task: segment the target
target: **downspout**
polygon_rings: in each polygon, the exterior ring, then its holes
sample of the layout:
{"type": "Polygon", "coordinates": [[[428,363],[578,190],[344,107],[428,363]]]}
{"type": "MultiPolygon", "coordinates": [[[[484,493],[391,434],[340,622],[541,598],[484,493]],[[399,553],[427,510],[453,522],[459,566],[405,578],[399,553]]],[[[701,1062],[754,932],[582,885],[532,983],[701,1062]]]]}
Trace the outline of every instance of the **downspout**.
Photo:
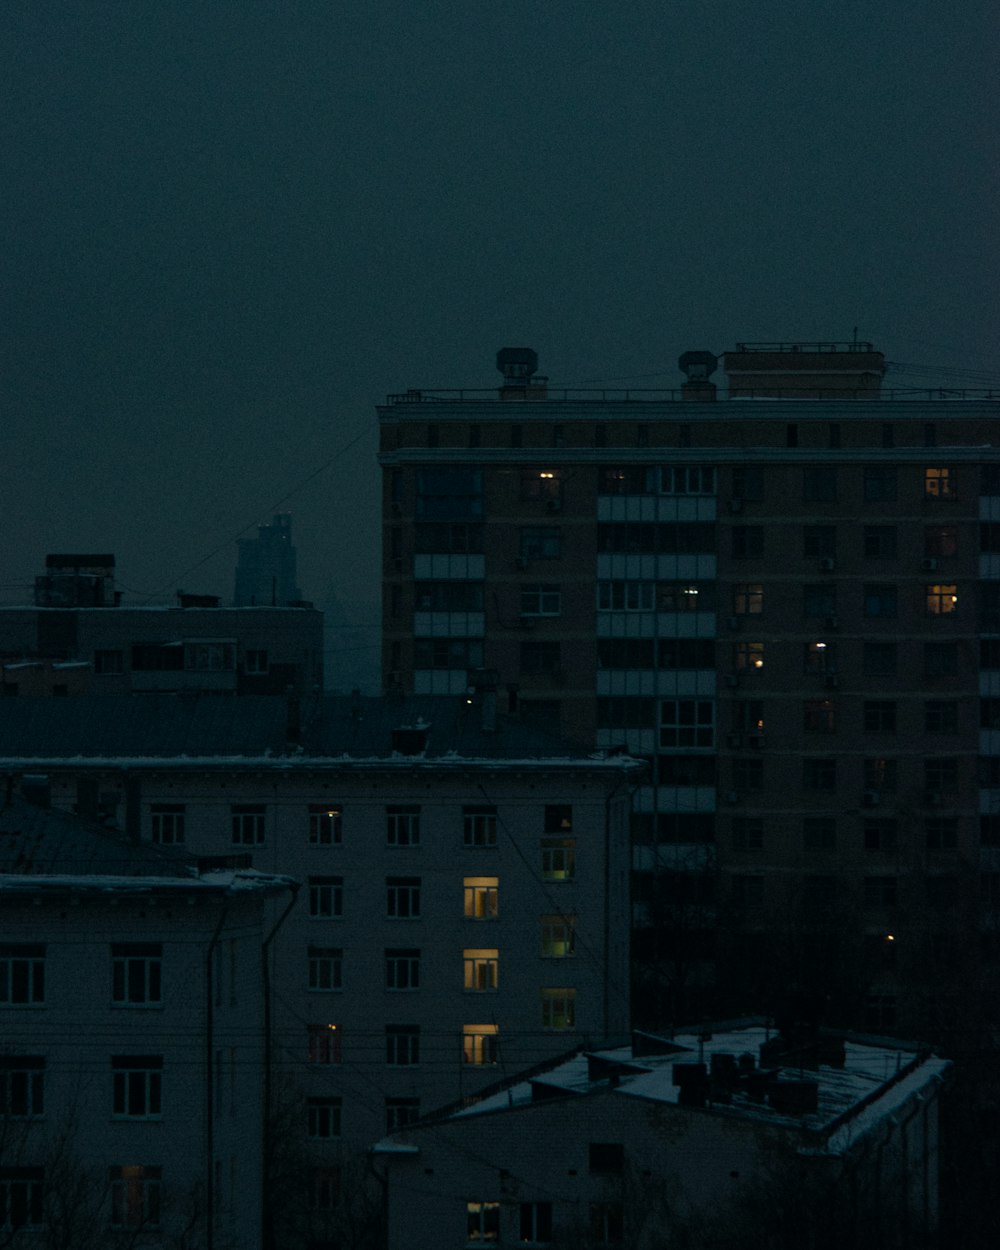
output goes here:
{"type": "Polygon", "coordinates": [[[272,1085],[271,992],[271,980],[268,959],[270,945],[296,903],[300,882],[289,882],[291,897],[285,909],[276,921],[261,947],[262,958],[264,1073],[261,1215],[262,1243],[264,1250],[273,1250],[275,1239],[273,1212],[270,1200],[270,1187],[268,1183],[267,1166],[269,1158],[272,1085]]]}
{"type": "Polygon", "coordinates": [[[215,1067],[214,1062],[214,954],[228,915],[228,904],[224,906],[206,954],[206,1173],[206,1199],[207,1207],[206,1230],[206,1250],[213,1250],[215,1213],[214,1172],[215,1067]]]}
{"type": "MultiPolygon", "coordinates": [[[[610,1012],[610,972],[611,888],[610,877],[611,855],[611,806],[622,787],[628,783],[627,773],[622,775],[605,799],[604,832],[604,850],[603,937],[602,946],[603,982],[602,986],[603,1034],[606,1039],[610,1036],[609,1022],[610,1012]]],[[[629,884],[626,905],[628,909],[628,932],[631,933],[632,919],[632,900],[631,896],[632,862],[631,833],[629,830],[627,841],[628,861],[626,867],[626,880],[629,884]]],[[[627,989],[628,1018],[626,1027],[631,1028],[632,1020],[631,988],[630,982],[627,989]]],[[[627,976],[631,979],[631,959],[629,959],[627,976]]]]}

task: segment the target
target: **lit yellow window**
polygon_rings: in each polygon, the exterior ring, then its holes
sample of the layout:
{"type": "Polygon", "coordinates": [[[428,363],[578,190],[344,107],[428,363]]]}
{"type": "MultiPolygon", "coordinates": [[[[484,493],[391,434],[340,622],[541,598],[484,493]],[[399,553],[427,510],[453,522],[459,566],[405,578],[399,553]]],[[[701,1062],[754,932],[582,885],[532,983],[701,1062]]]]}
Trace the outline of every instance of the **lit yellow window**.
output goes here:
{"type": "Polygon", "coordinates": [[[958,600],[956,584],[933,584],[926,587],[926,610],[928,614],[941,615],[953,613],[957,610],[958,600]]]}

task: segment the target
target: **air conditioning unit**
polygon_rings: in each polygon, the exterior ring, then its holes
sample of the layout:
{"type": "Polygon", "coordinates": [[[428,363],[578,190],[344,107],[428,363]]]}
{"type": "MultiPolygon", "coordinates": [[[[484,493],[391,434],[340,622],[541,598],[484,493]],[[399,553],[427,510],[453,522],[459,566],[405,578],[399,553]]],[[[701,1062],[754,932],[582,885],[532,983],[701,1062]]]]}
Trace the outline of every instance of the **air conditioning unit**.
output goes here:
{"type": "Polygon", "coordinates": [[[835,615],[830,617],[826,618],[824,624],[826,629],[830,631],[837,631],[839,628],[839,619],[835,615]]]}
{"type": "Polygon", "coordinates": [[[833,572],[835,568],[835,559],[831,557],[825,557],[820,560],[820,570],[826,572],[833,572]]]}
{"type": "Polygon", "coordinates": [[[524,556],[520,556],[515,559],[515,567],[520,570],[526,570],[529,566],[529,559],[524,556]]]}
{"type": "Polygon", "coordinates": [[[737,514],[743,512],[743,500],[740,498],[733,498],[728,501],[728,511],[733,514],[737,514]]]}
{"type": "Polygon", "coordinates": [[[726,685],[731,688],[738,688],[740,680],[738,674],[726,674],[726,685]]]}
{"type": "Polygon", "coordinates": [[[729,748],[740,748],[742,745],[742,735],[738,733],[734,733],[727,735],[726,743],[729,748]]]}
{"type": "Polygon", "coordinates": [[[880,802],[880,795],[878,791],[870,790],[864,792],[862,798],[862,806],[866,808],[872,808],[878,806],[880,802]]]}
{"type": "Polygon", "coordinates": [[[937,560],[933,558],[926,558],[921,561],[921,567],[923,571],[929,572],[936,571],[938,566],[937,560]]]}
{"type": "Polygon", "coordinates": [[[838,688],[839,684],[839,678],[837,675],[828,673],[825,678],[824,683],[825,688],[830,690],[838,688]]]}

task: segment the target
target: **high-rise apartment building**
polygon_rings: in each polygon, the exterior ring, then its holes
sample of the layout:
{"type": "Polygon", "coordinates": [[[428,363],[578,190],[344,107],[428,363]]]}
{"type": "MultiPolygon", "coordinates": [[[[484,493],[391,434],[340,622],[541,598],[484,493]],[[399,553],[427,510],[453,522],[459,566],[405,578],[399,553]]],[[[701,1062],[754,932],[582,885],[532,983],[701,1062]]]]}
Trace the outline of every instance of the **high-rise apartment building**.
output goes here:
{"type": "Polygon", "coordinates": [[[239,538],[238,543],[238,562],[235,575],[234,606],[299,606],[303,596],[297,584],[297,553],[291,539],[291,516],[286,513],[275,514],[272,523],[259,526],[256,538],[239,538]]]}
{"type": "Polygon", "coordinates": [[[926,1031],[962,1013],[970,933],[981,931],[985,909],[1000,905],[1000,659],[1000,393],[887,391],[884,356],[867,343],[743,344],[723,357],[729,388],[716,390],[714,354],[689,351],[679,361],[688,380],[674,392],[561,390],[536,377],[537,357],[528,349],[506,349],[497,356],[504,383],[495,391],[407,391],[379,408],[384,489],[384,679],[386,689],[460,695],[471,685],[495,691],[499,707],[598,748],[623,748],[651,762],[633,817],[633,920],[637,1019],[651,1024],[692,1015],[704,1005],[754,1005],[781,987],[821,990],[842,1016],[873,1029],[926,1031]]]}

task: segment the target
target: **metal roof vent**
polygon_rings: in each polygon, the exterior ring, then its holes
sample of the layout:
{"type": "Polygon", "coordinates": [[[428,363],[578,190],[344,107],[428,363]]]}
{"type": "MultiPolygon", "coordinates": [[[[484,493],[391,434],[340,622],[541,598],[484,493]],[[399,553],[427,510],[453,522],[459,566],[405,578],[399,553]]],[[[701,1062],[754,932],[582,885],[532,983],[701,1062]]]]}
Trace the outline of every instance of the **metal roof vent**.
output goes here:
{"type": "Polygon", "coordinates": [[[537,352],[529,348],[503,348],[497,352],[496,367],[502,373],[505,386],[522,386],[527,384],[538,368],[537,352]]]}

